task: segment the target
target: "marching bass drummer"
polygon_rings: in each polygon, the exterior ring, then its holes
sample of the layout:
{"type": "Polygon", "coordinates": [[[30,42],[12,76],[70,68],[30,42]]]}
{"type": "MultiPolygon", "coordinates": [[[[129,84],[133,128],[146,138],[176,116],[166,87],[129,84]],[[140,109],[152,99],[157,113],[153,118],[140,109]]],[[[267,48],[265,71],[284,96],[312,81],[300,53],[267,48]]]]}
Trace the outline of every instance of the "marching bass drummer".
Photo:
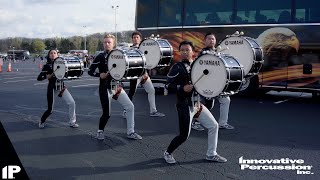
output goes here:
{"type": "Polygon", "coordinates": [[[99,89],[99,94],[100,100],[102,107],[102,115],[99,122],[99,128],[97,131],[97,138],[101,140],[105,139],[103,133],[106,125],[111,115],[111,102],[112,98],[118,101],[122,105],[126,112],[127,126],[127,138],[131,139],[140,140],[143,138],[134,131],[134,106],[125,91],[124,91],[120,85],[116,88],[112,88],[115,86],[112,86],[113,80],[109,72],[113,70],[107,68],[107,59],[108,54],[112,51],[115,46],[115,37],[110,34],[105,35],[103,40],[104,52],[99,54],[94,60],[89,69],[88,74],[91,76],[98,77],[100,78],[99,89]],[[99,72],[94,72],[98,68],[99,72]]]}
{"type": "Polygon", "coordinates": [[[194,53],[194,47],[192,42],[188,41],[182,41],[179,46],[179,50],[181,54],[182,61],[177,63],[172,66],[167,76],[167,82],[166,86],[172,86],[172,85],[177,87],[177,99],[176,106],[178,114],[179,122],[179,135],[174,138],[171,142],[167,149],[164,153],[164,158],[166,162],[171,164],[176,162],[172,154],[180,145],[186,141],[190,133],[191,127],[192,118],[197,117],[199,122],[206,128],[208,129],[208,147],[206,155],[206,160],[210,161],[219,162],[226,162],[227,159],[217,154],[218,132],[219,128],[217,122],[209,110],[199,102],[194,103],[193,99],[194,99],[195,92],[192,84],[191,83],[191,74],[190,76],[191,65],[193,61],[192,57],[194,53]]]}
{"type": "MultiPolygon", "coordinates": [[[[157,110],[155,102],[155,90],[152,82],[147,72],[145,74],[137,79],[131,79],[130,82],[130,87],[128,97],[129,95],[130,100],[132,100],[135,93],[138,85],[141,84],[144,88],[145,90],[148,94],[148,98],[150,109],[150,116],[153,117],[164,117],[165,115],[157,110]]],[[[132,33],[132,38],[133,46],[132,44],[131,48],[139,48],[139,44],[141,43],[142,35],[140,32],[136,31],[132,33]]],[[[123,117],[125,117],[125,115],[126,111],[123,112],[123,117]]]]}
{"type": "Polygon", "coordinates": [[[43,66],[42,70],[37,79],[38,81],[42,81],[43,80],[48,79],[49,82],[47,88],[47,98],[48,108],[43,114],[39,123],[39,128],[41,129],[45,127],[45,122],[46,120],[52,113],[53,108],[54,104],[54,95],[58,93],[59,93],[58,96],[63,98],[63,99],[69,107],[69,126],[72,128],[77,128],[80,126],[76,123],[75,102],[72,96],[68,90],[64,85],[63,80],[60,80],[56,78],[54,74],[53,67],[54,62],[58,57],[58,50],[52,49],[53,50],[49,50],[47,57],[47,63],[43,66]]]}
{"type": "MultiPolygon", "coordinates": [[[[225,95],[226,96],[219,96],[215,98],[211,99],[206,99],[206,97],[203,103],[210,111],[213,108],[215,99],[216,99],[219,101],[220,105],[220,109],[219,124],[219,128],[222,129],[230,129],[228,130],[234,129],[234,127],[228,124],[228,118],[230,102],[231,101],[229,96],[225,95]]],[[[206,51],[208,51],[214,53],[215,53],[216,38],[214,34],[212,33],[207,33],[205,36],[204,41],[205,39],[205,47],[201,50],[200,54],[201,54],[206,51]]],[[[196,120],[192,123],[192,128],[196,130],[204,130],[196,120]]]]}

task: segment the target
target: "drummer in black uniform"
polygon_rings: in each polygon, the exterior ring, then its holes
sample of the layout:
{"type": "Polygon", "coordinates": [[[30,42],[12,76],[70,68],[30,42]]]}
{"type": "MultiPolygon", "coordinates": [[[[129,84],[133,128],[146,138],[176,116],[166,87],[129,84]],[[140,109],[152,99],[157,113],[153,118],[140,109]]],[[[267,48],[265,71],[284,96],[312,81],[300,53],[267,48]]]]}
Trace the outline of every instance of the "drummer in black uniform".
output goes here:
{"type": "Polygon", "coordinates": [[[107,72],[113,69],[108,70],[107,67],[107,59],[106,59],[108,55],[115,46],[115,37],[109,34],[104,36],[103,43],[104,48],[104,52],[99,54],[94,60],[89,69],[88,74],[91,76],[98,77],[100,78],[99,91],[100,102],[101,102],[103,112],[101,118],[100,116],[99,128],[97,132],[97,138],[101,140],[105,139],[103,133],[106,125],[110,117],[111,113],[111,102],[112,98],[118,101],[122,105],[126,112],[127,126],[127,137],[130,139],[140,140],[142,137],[134,131],[134,106],[124,90],[120,86],[113,90],[112,83],[112,76],[107,72]],[[98,67],[99,72],[95,72],[98,67]]]}
{"type": "Polygon", "coordinates": [[[63,98],[62,99],[67,103],[69,107],[69,126],[72,128],[77,128],[80,126],[76,123],[75,102],[72,96],[68,90],[64,85],[63,81],[59,80],[55,77],[53,69],[53,65],[54,61],[58,58],[58,50],[54,49],[50,50],[49,51],[47,57],[47,63],[43,66],[42,70],[37,79],[38,81],[42,81],[43,80],[48,79],[49,82],[47,88],[47,98],[48,108],[43,114],[39,123],[39,128],[41,129],[45,127],[45,122],[46,120],[52,113],[53,108],[54,104],[54,95],[58,93],[58,96],[63,98]]]}
{"type": "MultiPolygon", "coordinates": [[[[165,114],[158,111],[157,110],[155,102],[155,90],[152,82],[147,72],[143,75],[143,76],[137,79],[134,79],[130,80],[130,87],[128,97],[129,95],[130,100],[132,100],[135,93],[138,85],[140,84],[143,86],[145,90],[148,94],[148,98],[150,109],[150,116],[153,117],[163,117],[166,115],[165,114]]],[[[132,38],[133,46],[132,44],[131,48],[139,48],[139,44],[141,43],[142,36],[140,32],[136,31],[132,33],[132,38]]],[[[125,115],[126,111],[123,112],[123,117],[125,117],[125,115]]]]}
{"type": "Polygon", "coordinates": [[[182,61],[177,63],[173,65],[168,74],[166,86],[176,86],[177,90],[177,101],[176,106],[178,114],[179,122],[179,127],[180,131],[179,135],[174,138],[171,142],[167,149],[164,153],[164,158],[167,163],[177,163],[172,154],[180,145],[186,141],[190,133],[192,118],[197,117],[199,122],[206,128],[208,129],[208,147],[206,155],[206,160],[210,161],[219,162],[226,162],[227,159],[217,154],[218,132],[218,124],[213,116],[209,110],[203,105],[198,103],[194,104],[192,100],[194,91],[193,85],[191,83],[190,71],[193,60],[192,57],[194,53],[194,47],[192,42],[188,41],[182,41],[179,46],[179,50],[181,54],[182,61]]]}

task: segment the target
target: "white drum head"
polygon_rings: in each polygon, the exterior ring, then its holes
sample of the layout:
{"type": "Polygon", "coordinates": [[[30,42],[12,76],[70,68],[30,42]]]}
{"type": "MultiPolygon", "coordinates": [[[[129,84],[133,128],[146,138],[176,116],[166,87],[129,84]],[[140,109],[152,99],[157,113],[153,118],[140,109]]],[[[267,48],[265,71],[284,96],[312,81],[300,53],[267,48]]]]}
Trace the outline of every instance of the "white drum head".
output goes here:
{"type": "Polygon", "coordinates": [[[196,91],[201,95],[208,98],[212,98],[217,96],[223,91],[227,81],[227,72],[224,64],[222,60],[217,56],[210,54],[204,54],[199,57],[193,62],[191,70],[191,78],[192,84],[193,84],[196,91]],[[207,75],[203,75],[206,74],[207,72],[207,75]]]}
{"type": "Polygon", "coordinates": [[[116,80],[121,80],[124,76],[126,72],[126,55],[122,52],[124,51],[120,50],[116,49],[116,50],[111,51],[109,55],[108,56],[108,63],[107,61],[108,70],[111,76],[116,80]]]}
{"type": "Polygon", "coordinates": [[[57,60],[56,58],[53,64],[53,70],[54,74],[57,79],[62,80],[64,78],[67,71],[67,68],[65,62],[62,58],[58,57],[57,60]]]}
{"type": "Polygon", "coordinates": [[[152,39],[147,39],[142,41],[139,47],[139,50],[143,52],[146,58],[146,69],[151,69],[155,68],[158,64],[160,60],[162,55],[161,52],[160,47],[157,41],[156,41],[152,39]]]}
{"type": "Polygon", "coordinates": [[[235,58],[243,65],[244,69],[244,75],[247,75],[252,67],[254,60],[254,56],[253,51],[251,46],[247,40],[241,37],[228,37],[221,42],[219,46],[221,46],[222,49],[227,49],[221,52],[232,56],[235,58]],[[229,47],[228,48],[228,49],[225,48],[229,47]]]}

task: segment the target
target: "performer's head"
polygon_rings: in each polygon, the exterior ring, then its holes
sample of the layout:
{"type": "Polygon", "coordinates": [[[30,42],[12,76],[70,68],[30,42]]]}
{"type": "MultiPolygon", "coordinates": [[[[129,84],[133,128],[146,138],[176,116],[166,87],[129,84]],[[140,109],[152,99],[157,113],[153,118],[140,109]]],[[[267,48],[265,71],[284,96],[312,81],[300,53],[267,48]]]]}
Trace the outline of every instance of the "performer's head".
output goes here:
{"type": "Polygon", "coordinates": [[[134,46],[138,46],[140,43],[142,38],[142,34],[138,31],[134,31],[131,36],[132,38],[133,47],[134,46]]]}
{"type": "Polygon", "coordinates": [[[216,44],[216,38],[214,34],[215,33],[207,33],[205,36],[205,47],[212,48],[214,48],[216,44]]]}
{"type": "Polygon", "coordinates": [[[192,60],[192,58],[194,54],[194,48],[195,50],[193,43],[190,41],[182,41],[179,46],[179,50],[182,60],[190,60],[188,61],[192,60]]]}
{"type": "Polygon", "coordinates": [[[108,34],[104,36],[103,44],[104,48],[105,51],[110,52],[114,48],[116,44],[115,43],[115,36],[110,34],[108,34]]]}
{"type": "Polygon", "coordinates": [[[58,53],[59,53],[57,49],[52,49],[48,51],[47,58],[47,62],[49,62],[54,61],[57,57],[58,59],[58,53]]]}

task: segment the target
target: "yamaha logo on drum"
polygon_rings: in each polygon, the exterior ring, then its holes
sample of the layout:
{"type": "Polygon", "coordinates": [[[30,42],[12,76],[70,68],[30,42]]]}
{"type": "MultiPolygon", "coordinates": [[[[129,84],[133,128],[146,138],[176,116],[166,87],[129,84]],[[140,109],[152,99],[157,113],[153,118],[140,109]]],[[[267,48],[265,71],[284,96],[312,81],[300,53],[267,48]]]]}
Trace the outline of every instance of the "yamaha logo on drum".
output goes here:
{"type": "Polygon", "coordinates": [[[235,40],[233,41],[225,41],[225,45],[243,45],[243,40],[235,40]]]}
{"type": "Polygon", "coordinates": [[[203,92],[203,94],[211,96],[213,93],[213,91],[206,89],[207,90],[202,90],[203,92]]]}
{"type": "Polygon", "coordinates": [[[158,44],[155,42],[149,42],[145,43],[142,43],[142,46],[156,46],[158,44]]]}
{"type": "Polygon", "coordinates": [[[201,65],[207,65],[220,66],[220,61],[212,60],[200,60],[199,63],[201,65]]]}
{"type": "Polygon", "coordinates": [[[114,59],[125,59],[125,56],[123,55],[111,55],[111,58],[114,59]]]}

